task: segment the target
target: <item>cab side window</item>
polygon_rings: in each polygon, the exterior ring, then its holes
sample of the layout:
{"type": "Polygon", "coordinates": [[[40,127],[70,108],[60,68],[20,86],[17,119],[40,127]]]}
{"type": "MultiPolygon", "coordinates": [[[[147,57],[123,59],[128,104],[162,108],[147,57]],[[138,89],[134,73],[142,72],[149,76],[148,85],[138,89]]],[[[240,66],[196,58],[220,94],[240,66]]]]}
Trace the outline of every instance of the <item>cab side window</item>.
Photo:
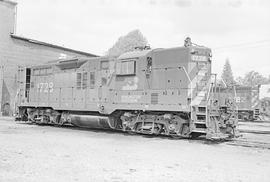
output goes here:
{"type": "Polygon", "coordinates": [[[136,71],[136,61],[134,60],[126,60],[116,63],[116,75],[135,75],[136,71]]]}
{"type": "Polygon", "coordinates": [[[95,87],[95,72],[90,72],[90,89],[94,89],[95,87]]]}

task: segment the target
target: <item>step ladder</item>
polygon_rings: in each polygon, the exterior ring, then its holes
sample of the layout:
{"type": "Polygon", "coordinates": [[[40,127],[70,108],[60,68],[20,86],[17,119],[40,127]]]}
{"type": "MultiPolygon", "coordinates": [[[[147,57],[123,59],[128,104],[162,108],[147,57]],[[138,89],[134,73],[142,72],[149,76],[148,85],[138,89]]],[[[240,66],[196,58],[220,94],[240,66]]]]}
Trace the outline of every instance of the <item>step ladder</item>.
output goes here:
{"type": "Polygon", "coordinates": [[[193,106],[191,127],[191,133],[198,133],[205,134],[208,132],[210,124],[213,129],[213,122],[215,126],[214,128],[215,132],[219,132],[219,128],[217,125],[218,124],[217,119],[219,117],[219,113],[218,108],[212,107],[211,109],[208,107],[203,105],[199,105],[197,106],[193,106]]]}
{"type": "Polygon", "coordinates": [[[201,133],[206,134],[207,124],[207,107],[205,106],[192,106],[193,111],[192,114],[192,121],[191,132],[194,133],[201,133]]]}
{"type": "Polygon", "coordinates": [[[199,104],[195,103],[196,104],[191,106],[191,122],[190,129],[191,133],[207,134],[207,128],[209,119],[209,109],[207,106],[209,101],[210,93],[212,88],[212,84],[208,89],[208,91],[204,90],[204,95],[197,95],[197,97],[202,97],[203,104],[197,105],[199,104]]]}

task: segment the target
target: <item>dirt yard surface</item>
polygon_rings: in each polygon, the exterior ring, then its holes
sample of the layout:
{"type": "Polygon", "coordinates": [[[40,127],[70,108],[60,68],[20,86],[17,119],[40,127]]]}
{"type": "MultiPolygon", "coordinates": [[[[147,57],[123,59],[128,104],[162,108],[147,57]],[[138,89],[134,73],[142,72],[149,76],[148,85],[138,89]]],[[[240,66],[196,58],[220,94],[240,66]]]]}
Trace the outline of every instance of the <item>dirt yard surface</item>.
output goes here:
{"type": "Polygon", "coordinates": [[[244,130],[243,137],[234,141],[219,143],[213,143],[202,140],[190,140],[184,139],[180,140],[170,139],[166,137],[151,137],[139,135],[130,135],[117,132],[94,130],[86,130],[69,127],[59,128],[61,127],[41,126],[20,123],[8,118],[0,118],[0,182],[67,182],[74,181],[97,182],[101,181],[116,182],[128,181],[149,182],[168,182],[172,181],[179,182],[200,182],[204,181],[209,182],[238,182],[242,181],[259,182],[270,182],[270,134],[262,134],[251,132],[250,131],[261,129],[270,131],[270,124],[266,123],[240,123],[240,129],[244,130]]]}

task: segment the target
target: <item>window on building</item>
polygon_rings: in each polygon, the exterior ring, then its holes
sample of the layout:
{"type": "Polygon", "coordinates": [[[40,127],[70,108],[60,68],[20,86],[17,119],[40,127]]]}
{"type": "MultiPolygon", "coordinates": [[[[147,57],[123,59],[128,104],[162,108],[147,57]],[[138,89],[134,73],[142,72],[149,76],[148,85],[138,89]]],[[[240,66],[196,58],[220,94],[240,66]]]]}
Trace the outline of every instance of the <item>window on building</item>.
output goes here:
{"type": "Polygon", "coordinates": [[[87,87],[87,72],[85,72],[83,73],[82,82],[82,89],[86,89],[87,87]]]}
{"type": "Polygon", "coordinates": [[[90,89],[93,89],[95,86],[95,72],[90,72],[90,89]]]}
{"type": "Polygon", "coordinates": [[[82,74],[81,73],[77,73],[77,82],[76,86],[77,84],[77,89],[81,89],[82,81],[81,82],[82,78],[82,74]]]}
{"type": "Polygon", "coordinates": [[[134,75],[136,70],[136,61],[132,60],[128,60],[130,61],[126,61],[118,62],[116,65],[116,74],[119,75],[134,75]]]}

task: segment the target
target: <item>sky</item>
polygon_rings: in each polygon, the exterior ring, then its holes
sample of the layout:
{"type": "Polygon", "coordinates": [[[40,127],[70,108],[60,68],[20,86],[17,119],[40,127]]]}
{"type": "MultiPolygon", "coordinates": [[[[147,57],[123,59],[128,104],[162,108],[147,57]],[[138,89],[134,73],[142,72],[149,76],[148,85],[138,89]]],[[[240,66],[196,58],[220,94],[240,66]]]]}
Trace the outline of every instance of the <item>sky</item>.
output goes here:
{"type": "Polygon", "coordinates": [[[18,4],[17,15],[17,35],[39,40],[99,55],[104,55],[109,48],[116,42],[118,38],[135,29],[139,29],[146,38],[152,48],[166,48],[183,46],[184,39],[189,36],[194,43],[206,46],[212,49],[213,57],[213,72],[221,74],[226,59],[230,60],[234,77],[242,76],[249,71],[254,70],[266,76],[270,75],[270,0],[67,0],[17,0],[18,4]]]}

